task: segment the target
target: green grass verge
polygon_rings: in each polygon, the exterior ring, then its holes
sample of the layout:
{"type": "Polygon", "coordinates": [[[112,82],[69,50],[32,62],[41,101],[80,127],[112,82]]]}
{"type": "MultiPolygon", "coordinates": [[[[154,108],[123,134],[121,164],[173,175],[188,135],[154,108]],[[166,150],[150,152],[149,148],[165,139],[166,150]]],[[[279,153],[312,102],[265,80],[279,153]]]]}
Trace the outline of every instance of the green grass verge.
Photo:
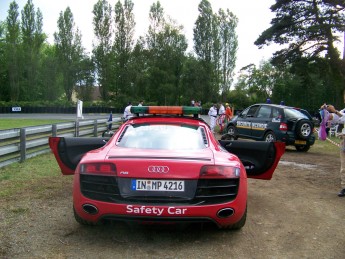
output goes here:
{"type": "Polygon", "coordinates": [[[61,120],[37,119],[26,119],[8,118],[0,118],[0,130],[16,128],[21,128],[31,126],[35,126],[47,124],[52,124],[62,122],[66,122],[66,120],[61,120]]]}
{"type": "Polygon", "coordinates": [[[0,198],[8,198],[22,193],[22,195],[38,194],[43,191],[50,188],[61,188],[61,181],[67,180],[66,178],[73,179],[69,177],[63,177],[56,161],[52,153],[47,153],[36,157],[25,160],[23,163],[15,163],[0,169],[0,198]]]}

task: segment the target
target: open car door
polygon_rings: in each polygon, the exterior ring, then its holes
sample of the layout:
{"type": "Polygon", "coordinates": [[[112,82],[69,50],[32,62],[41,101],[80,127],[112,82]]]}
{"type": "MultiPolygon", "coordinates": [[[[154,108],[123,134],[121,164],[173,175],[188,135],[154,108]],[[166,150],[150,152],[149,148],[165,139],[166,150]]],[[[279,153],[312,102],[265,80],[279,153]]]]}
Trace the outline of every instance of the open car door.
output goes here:
{"type": "MultiPolygon", "coordinates": [[[[246,169],[247,175],[250,178],[264,179],[268,180],[272,178],[273,173],[281,157],[285,151],[285,144],[281,142],[245,141],[219,140],[220,145],[229,152],[238,156],[246,169]]],[[[49,137],[49,143],[50,147],[53,152],[63,175],[73,175],[75,170],[83,155],[89,151],[100,148],[106,144],[109,138],[105,138],[93,137],[89,138],[75,137],[49,137]]]]}
{"type": "Polygon", "coordinates": [[[92,150],[97,149],[105,145],[109,138],[92,137],[88,138],[78,137],[71,137],[67,138],[63,137],[49,137],[49,145],[51,149],[54,154],[63,175],[73,175],[76,168],[84,154],[92,150]]]}
{"type": "Polygon", "coordinates": [[[276,168],[281,157],[285,151],[285,143],[281,142],[248,141],[228,140],[219,140],[220,145],[224,148],[229,152],[236,155],[241,161],[246,169],[247,175],[250,178],[269,180],[272,178],[273,173],[276,168]]]}

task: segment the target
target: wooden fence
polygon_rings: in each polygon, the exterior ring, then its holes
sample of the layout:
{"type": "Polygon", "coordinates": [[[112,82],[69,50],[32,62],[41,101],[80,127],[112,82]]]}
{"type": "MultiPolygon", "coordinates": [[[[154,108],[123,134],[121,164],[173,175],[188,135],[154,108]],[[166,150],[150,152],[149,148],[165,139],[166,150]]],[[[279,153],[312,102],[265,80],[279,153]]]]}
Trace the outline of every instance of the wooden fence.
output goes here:
{"type": "MultiPolygon", "coordinates": [[[[21,128],[5,130],[0,130],[0,168],[16,162],[22,162],[29,158],[45,153],[50,152],[48,141],[49,136],[76,137],[94,137],[101,136],[103,132],[107,129],[107,119],[96,119],[94,120],[79,120],[72,122],[60,123],[49,125],[45,125],[21,128]]],[[[120,119],[114,119],[113,129],[117,129],[120,124],[120,119]]]]}

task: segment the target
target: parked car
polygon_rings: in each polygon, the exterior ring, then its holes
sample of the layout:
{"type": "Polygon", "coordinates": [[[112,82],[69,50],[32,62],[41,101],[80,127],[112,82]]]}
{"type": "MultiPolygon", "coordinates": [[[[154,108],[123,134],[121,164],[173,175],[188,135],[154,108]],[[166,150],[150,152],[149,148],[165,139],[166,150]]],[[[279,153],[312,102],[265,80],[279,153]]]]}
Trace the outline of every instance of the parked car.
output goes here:
{"type": "Polygon", "coordinates": [[[283,142],[287,145],[294,145],[297,151],[308,151],[315,141],[314,128],[314,124],[311,116],[309,117],[299,109],[293,107],[271,104],[255,104],[245,109],[238,115],[233,118],[225,127],[226,131],[222,138],[223,139],[233,139],[244,138],[269,142],[283,142]]]}
{"type": "Polygon", "coordinates": [[[257,143],[245,141],[217,140],[204,120],[198,117],[201,111],[200,107],[159,107],[133,106],[130,112],[148,114],[144,116],[132,118],[122,124],[117,132],[110,138],[100,137],[85,138],[75,137],[50,137],[49,144],[64,175],[74,175],[73,194],[73,205],[75,220],[81,224],[92,225],[111,220],[119,220],[156,223],[199,222],[213,222],[220,228],[239,229],[245,225],[247,214],[247,177],[270,180],[284,150],[286,144],[263,142],[257,143]]]}

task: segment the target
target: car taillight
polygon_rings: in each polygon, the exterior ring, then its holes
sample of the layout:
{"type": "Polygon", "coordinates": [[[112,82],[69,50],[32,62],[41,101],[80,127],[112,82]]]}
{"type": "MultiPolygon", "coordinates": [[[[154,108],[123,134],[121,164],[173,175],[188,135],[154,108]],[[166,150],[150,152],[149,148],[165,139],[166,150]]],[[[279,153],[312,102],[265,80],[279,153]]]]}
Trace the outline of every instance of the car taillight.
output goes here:
{"type": "Polygon", "coordinates": [[[107,174],[116,175],[116,167],[114,164],[108,163],[88,163],[84,164],[81,164],[80,169],[80,173],[87,174],[107,174]]]}
{"type": "Polygon", "coordinates": [[[200,173],[200,178],[206,179],[229,178],[239,178],[240,176],[240,168],[228,166],[214,166],[208,165],[202,167],[200,173]]]}
{"type": "Polygon", "coordinates": [[[287,131],[288,129],[288,127],[286,123],[280,123],[280,125],[279,129],[282,131],[287,131]]]}

